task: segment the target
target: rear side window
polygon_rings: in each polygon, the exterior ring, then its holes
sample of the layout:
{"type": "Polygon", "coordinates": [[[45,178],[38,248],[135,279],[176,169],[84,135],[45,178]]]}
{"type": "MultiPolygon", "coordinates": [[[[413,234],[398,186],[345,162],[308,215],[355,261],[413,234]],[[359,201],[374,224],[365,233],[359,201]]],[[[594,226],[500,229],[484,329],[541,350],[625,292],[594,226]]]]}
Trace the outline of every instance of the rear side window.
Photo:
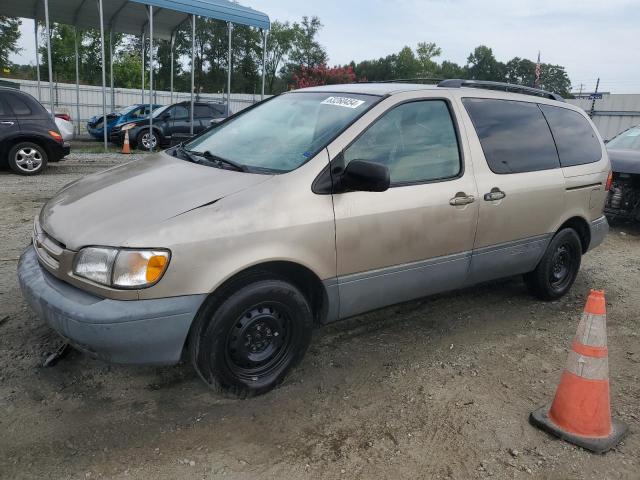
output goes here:
{"type": "Polygon", "coordinates": [[[538,105],[534,103],[506,100],[466,98],[462,101],[471,118],[477,133],[486,159],[490,168],[494,173],[501,174],[519,173],[559,168],[559,160],[554,141],[546,121],[538,105]]]}
{"type": "Polygon", "coordinates": [[[194,116],[197,118],[207,118],[211,116],[212,114],[211,110],[210,110],[209,106],[205,105],[195,105],[194,108],[194,116]]]}
{"type": "Polygon", "coordinates": [[[24,116],[31,115],[32,111],[26,101],[22,99],[19,95],[11,94],[7,94],[3,97],[9,105],[11,109],[16,116],[24,116]]]}
{"type": "Polygon", "coordinates": [[[566,167],[596,162],[600,160],[602,156],[601,145],[593,129],[586,119],[579,113],[566,108],[543,105],[539,105],[549,124],[556,144],[561,166],[566,167]]]}

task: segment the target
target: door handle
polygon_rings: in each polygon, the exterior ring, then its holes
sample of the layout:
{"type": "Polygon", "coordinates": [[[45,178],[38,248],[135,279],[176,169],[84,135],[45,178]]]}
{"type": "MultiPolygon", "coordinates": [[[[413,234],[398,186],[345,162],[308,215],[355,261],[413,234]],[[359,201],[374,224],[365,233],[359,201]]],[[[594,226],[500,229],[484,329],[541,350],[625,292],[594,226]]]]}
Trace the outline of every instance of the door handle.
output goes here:
{"type": "Polygon", "coordinates": [[[14,123],[13,121],[0,121],[0,124],[5,125],[11,126],[15,124],[14,123]]]}
{"type": "Polygon", "coordinates": [[[502,191],[499,188],[495,187],[489,192],[484,195],[484,200],[487,201],[495,201],[500,200],[506,197],[506,193],[502,191]]]}
{"type": "Polygon", "coordinates": [[[472,195],[467,195],[463,192],[458,192],[454,197],[449,200],[449,204],[453,206],[462,206],[473,203],[475,201],[475,197],[472,195]]]}

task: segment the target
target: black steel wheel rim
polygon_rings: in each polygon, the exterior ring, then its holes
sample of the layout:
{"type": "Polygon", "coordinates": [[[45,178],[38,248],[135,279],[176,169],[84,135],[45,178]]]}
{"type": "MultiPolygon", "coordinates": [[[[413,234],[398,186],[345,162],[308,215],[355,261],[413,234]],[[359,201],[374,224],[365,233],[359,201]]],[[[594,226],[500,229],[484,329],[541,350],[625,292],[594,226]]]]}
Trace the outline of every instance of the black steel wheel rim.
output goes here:
{"type": "Polygon", "coordinates": [[[234,375],[245,380],[255,381],[278,372],[287,362],[293,353],[292,330],[292,320],[283,305],[271,302],[266,302],[254,306],[246,310],[232,325],[227,335],[225,349],[225,355],[228,367],[234,375]]]}
{"type": "Polygon", "coordinates": [[[562,289],[570,282],[572,277],[575,263],[575,253],[573,247],[567,243],[563,243],[557,247],[553,254],[552,258],[550,274],[549,278],[551,286],[556,289],[562,289]]]}

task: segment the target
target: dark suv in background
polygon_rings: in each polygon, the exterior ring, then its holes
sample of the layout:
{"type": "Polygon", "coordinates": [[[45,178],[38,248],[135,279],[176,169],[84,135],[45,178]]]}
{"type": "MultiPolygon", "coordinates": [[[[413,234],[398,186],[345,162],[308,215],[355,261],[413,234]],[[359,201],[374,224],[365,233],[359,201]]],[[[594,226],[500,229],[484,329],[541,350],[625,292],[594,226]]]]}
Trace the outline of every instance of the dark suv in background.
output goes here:
{"type": "MultiPolygon", "coordinates": [[[[190,137],[190,110],[191,106],[189,100],[153,110],[153,133],[149,133],[149,119],[145,118],[114,127],[110,136],[110,141],[122,146],[124,139],[124,129],[129,129],[129,140],[131,145],[143,150],[150,150],[178,143],[190,137]]],[[[212,102],[194,102],[193,134],[198,134],[210,126],[213,120],[221,120],[227,117],[227,109],[225,104],[212,102]]]]}
{"type": "Polygon", "coordinates": [[[15,172],[22,175],[34,175],[43,171],[48,162],[57,162],[70,152],[70,146],[64,142],[52,116],[47,111],[35,98],[28,94],[12,88],[0,87],[0,166],[8,166],[15,172]]]}

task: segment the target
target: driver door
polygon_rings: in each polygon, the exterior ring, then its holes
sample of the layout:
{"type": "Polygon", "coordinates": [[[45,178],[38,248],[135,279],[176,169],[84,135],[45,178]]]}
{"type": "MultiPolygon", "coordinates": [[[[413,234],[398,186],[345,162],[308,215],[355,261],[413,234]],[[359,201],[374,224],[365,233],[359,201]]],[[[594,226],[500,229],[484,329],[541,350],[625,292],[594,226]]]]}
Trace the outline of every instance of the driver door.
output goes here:
{"type": "Polygon", "coordinates": [[[390,170],[391,186],[386,192],[348,192],[334,195],[338,281],[340,297],[340,316],[344,318],[381,307],[460,287],[465,283],[470,261],[478,212],[477,192],[466,144],[462,143],[452,104],[446,99],[415,99],[391,106],[334,158],[333,162],[343,162],[345,167],[352,159],[365,160],[385,165],[390,170]]]}

